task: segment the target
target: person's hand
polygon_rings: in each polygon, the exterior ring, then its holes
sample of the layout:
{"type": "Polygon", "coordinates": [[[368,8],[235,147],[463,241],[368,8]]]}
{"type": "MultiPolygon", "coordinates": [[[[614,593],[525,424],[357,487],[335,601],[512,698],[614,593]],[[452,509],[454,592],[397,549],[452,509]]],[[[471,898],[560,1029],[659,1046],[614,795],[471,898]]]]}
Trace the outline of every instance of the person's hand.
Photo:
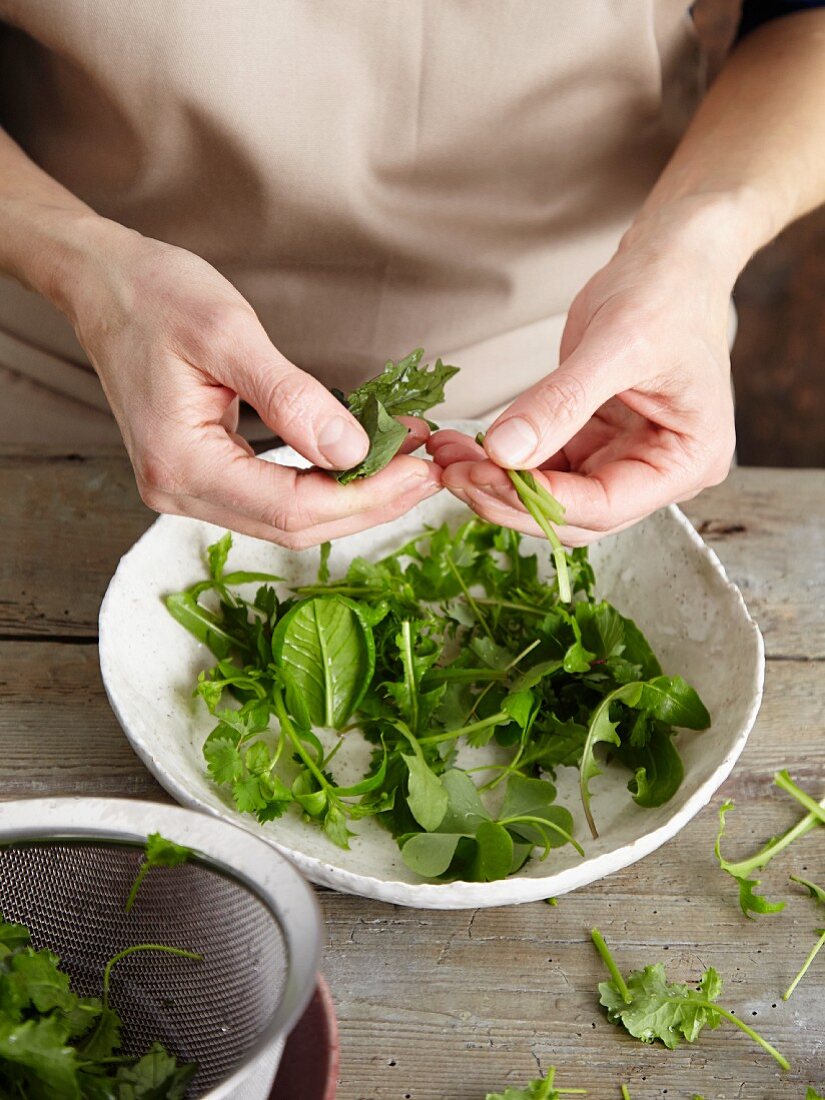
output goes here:
{"type": "Polygon", "coordinates": [[[666,503],[686,500],[727,477],[735,443],[727,334],[732,274],[720,259],[721,239],[706,247],[693,225],[681,226],[677,217],[660,216],[629,231],[613,259],[586,284],[571,306],[561,346],[560,366],[510,405],[487,431],[483,449],[459,432],[443,431],[432,436],[427,448],[444,470],[443,485],[487,520],[538,535],[539,529],[522,507],[504,469],[532,469],[566,508],[565,524],[558,532],[568,546],[584,545],[629,526],[666,503]]]}
{"type": "MultiPolygon", "coordinates": [[[[156,511],[189,515],[298,550],[396,518],[440,488],[440,468],[433,463],[402,454],[375,476],[343,486],[319,470],[299,471],[257,458],[237,432],[239,396],[251,404],[271,429],[317,467],[343,470],[361,461],[368,449],[368,438],[359,424],[322,384],[290,363],[271,343],[252,309],[228,281],[204,261],[187,251],[147,239],[106,221],[98,230],[85,275],[63,296],[80,341],[98,373],[121,430],[144,502],[156,511]]],[[[425,422],[410,417],[407,452],[422,444],[429,435],[425,422]]]]}

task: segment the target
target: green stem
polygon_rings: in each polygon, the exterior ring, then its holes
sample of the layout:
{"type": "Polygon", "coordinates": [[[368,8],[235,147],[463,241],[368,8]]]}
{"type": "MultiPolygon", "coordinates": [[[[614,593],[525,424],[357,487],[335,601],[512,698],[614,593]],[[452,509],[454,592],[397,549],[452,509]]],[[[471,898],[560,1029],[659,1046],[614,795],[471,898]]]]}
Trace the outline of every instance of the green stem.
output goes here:
{"type": "Polygon", "coordinates": [[[520,471],[508,470],[508,475],[523,505],[541,529],[550,543],[555,564],[559,589],[559,599],[565,603],[571,603],[572,595],[565,551],[556,533],[546,516],[541,503],[541,498],[526,485],[520,471]]]}
{"type": "Polygon", "coordinates": [[[148,860],[144,859],[139,868],[136,876],[125,904],[125,911],[128,915],[132,908],[141,885],[149,871],[151,866],[148,860]]]}
{"type": "Polygon", "coordinates": [[[628,1087],[624,1084],[621,1085],[622,1096],[622,1100],[632,1100],[628,1087]]]}
{"type": "Polygon", "coordinates": [[[512,717],[503,711],[499,711],[489,717],[453,730],[446,731],[442,733],[429,735],[418,739],[420,744],[432,744],[452,740],[462,736],[478,732],[506,721],[510,721],[512,717]]]}
{"type": "Polygon", "coordinates": [[[576,841],[574,837],[561,827],[552,822],[540,817],[532,815],[517,815],[512,817],[498,820],[498,824],[504,826],[521,822],[531,824],[552,830],[564,838],[566,842],[570,843],[583,858],[585,856],[585,852],[581,845],[576,841]]]}
{"type": "Polygon", "coordinates": [[[458,582],[464,596],[477,620],[490,640],[494,642],[495,640],[491,630],[485,618],[482,614],[475,600],[449,554],[446,554],[446,561],[451,571],[458,582]]]}
{"type": "Polygon", "coordinates": [[[813,962],[815,958],[825,943],[825,930],[823,930],[818,940],[807,957],[802,967],[786,991],[783,995],[783,1000],[787,1001],[813,962]]]}
{"type": "Polygon", "coordinates": [[[198,953],[161,944],[148,943],[130,946],[115,954],[105,965],[103,977],[103,1005],[104,1009],[109,1009],[109,993],[112,969],[118,963],[131,954],[141,951],[156,951],[201,962],[204,957],[198,953]]]}
{"type": "Polygon", "coordinates": [[[326,791],[330,801],[338,804],[339,800],[334,796],[332,787],[318,767],[316,762],[306,750],[300,738],[294,728],[287,712],[280,689],[273,686],[272,698],[276,715],[279,720],[282,734],[286,733],[297,753],[318,782],[322,790],[326,791]]]}
{"type": "Polygon", "coordinates": [[[631,1004],[632,997],[624,979],[602,935],[598,929],[594,928],[591,931],[591,938],[620,993],[625,1004],[631,1004]]]}
{"type": "Polygon", "coordinates": [[[412,648],[411,627],[409,620],[403,620],[402,625],[402,642],[401,653],[405,683],[410,701],[410,727],[417,732],[418,724],[418,686],[416,682],[412,648]]]}
{"type": "Polygon", "coordinates": [[[446,667],[444,668],[433,668],[427,671],[422,681],[427,684],[436,684],[446,682],[464,682],[475,683],[481,681],[499,682],[507,679],[507,669],[477,668],[458,668],[446,667]]]}
{"type": "MultiPolygon", "coordinates": [[[[774,857],[793,843],[821,824],[819,811],[825,811],[825,798],[817,806],[818,814],[809,813],[781,836],[767,844],[751,858],[735,862],[725,861],[724,868],[730,874],[736,877],[748,878],[757,870],[763,869],[774,857]]],[[[776,783],[789,793],[794,794],[786,784],[776,783]]],[[[798,790],[791,781],[790,786],[798,790]]]]}
{"type": "Polygon", "coordinates": [[[547,609],[539,608],[514,601],[501,600],[491,597],[475,597],[476,603],[483,606],[486,605],[496,606],[519,611],[525,614],[531,614],[540,617],[544,617],[547,613],[547,609]]]}
{"type": "Polygon", "coordinates": [[[776,785],[791,795],[821,823],[825,823],[825,805],[818,803],[809,795],[795,784],[786,769],[776,773],[774,780],[776,785]]]}
{"type": "Polygon", "coordinates": [[[790,1070],[790,1063],[771,1044],[752,1028],[732,1013],[711,1001],[703,1000],[692,1000],[690,1005],[698,1005],[714,1011],[730,1022],[736,1025],[775,1059],[782,1069],[786,1071],[790,1070]]]}

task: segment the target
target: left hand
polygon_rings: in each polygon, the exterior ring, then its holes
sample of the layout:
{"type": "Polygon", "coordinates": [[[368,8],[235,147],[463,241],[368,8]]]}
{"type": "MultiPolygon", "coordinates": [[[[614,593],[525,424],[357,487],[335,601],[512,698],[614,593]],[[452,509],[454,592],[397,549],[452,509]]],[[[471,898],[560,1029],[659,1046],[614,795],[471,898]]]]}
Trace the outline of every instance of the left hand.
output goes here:
{"type": "Polygon", "coordinates": [[[734,423],[727,335],[730,295],[736,272],[723,262],[725,230],[712,231],[703,219],[668,207],[636,225],[626,235],[613,259],[589,281],[572,303],[562,339],[559,368],[532,387],[499,416],[486,435],[484,449],[457,431],[442,431],[433,436],[426,447],[444,471],[442,484],[487,520],[537,535],[540,530],[522,507],[505,472],[506,468],[532,469],[566,508],[566,523],[558,532],[567,546],[584,545],[629,526],[667,503],[686,500],[727,477],[735,445],[734,423]]]}

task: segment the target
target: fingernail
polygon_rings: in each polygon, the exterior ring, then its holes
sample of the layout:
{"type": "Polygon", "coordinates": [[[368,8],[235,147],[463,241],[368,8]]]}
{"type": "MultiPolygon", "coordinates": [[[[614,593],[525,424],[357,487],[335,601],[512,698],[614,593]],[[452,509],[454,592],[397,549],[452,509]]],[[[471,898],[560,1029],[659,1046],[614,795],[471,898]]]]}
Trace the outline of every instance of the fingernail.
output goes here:
{"type": "Polygon", "coordinates": [[[342,416],[335,416],[324,424],[317,438],[317,444],[320,451],[330,464],[337,469],[346,469],[355,465],[365,456],[365,440],[363,435],[351,421],[342,416]]]}
{"type": "Polygon", "coordinates": [[[536,431],[528,421],[521,417],[515,415],[489,431],[486,438],[488,452],[503,466],[514,466],[528,458],[536,450],[539,441],[536,431]]]}

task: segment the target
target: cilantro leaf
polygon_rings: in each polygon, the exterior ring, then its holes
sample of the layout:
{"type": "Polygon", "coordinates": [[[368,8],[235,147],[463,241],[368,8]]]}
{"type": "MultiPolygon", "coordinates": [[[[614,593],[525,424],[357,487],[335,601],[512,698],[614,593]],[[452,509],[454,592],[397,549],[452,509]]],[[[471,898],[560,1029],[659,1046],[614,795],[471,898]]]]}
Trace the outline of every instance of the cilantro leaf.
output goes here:
{"type": "Polygon", "coordinates": [[[140,888],[146,876],[151,869],[158,867],[175,867],[187,861],[194,853],[190,848],[167,839],[158,833],[152,833],[147,837],[144,859],[140,866],[125,904],[125,912],[130,912],[133,906],[140,888]]]}
{"type": "Polygon", "coordinates": [[[183,1100],[189,1084],[197,1071],[196,1064],[179,1064],[165,1049],[160,1043],[155,1043],[134,1065],[119,1067],[115,1079],[119,1088],[118,1094],[119,1100],[183,1100]]]}

